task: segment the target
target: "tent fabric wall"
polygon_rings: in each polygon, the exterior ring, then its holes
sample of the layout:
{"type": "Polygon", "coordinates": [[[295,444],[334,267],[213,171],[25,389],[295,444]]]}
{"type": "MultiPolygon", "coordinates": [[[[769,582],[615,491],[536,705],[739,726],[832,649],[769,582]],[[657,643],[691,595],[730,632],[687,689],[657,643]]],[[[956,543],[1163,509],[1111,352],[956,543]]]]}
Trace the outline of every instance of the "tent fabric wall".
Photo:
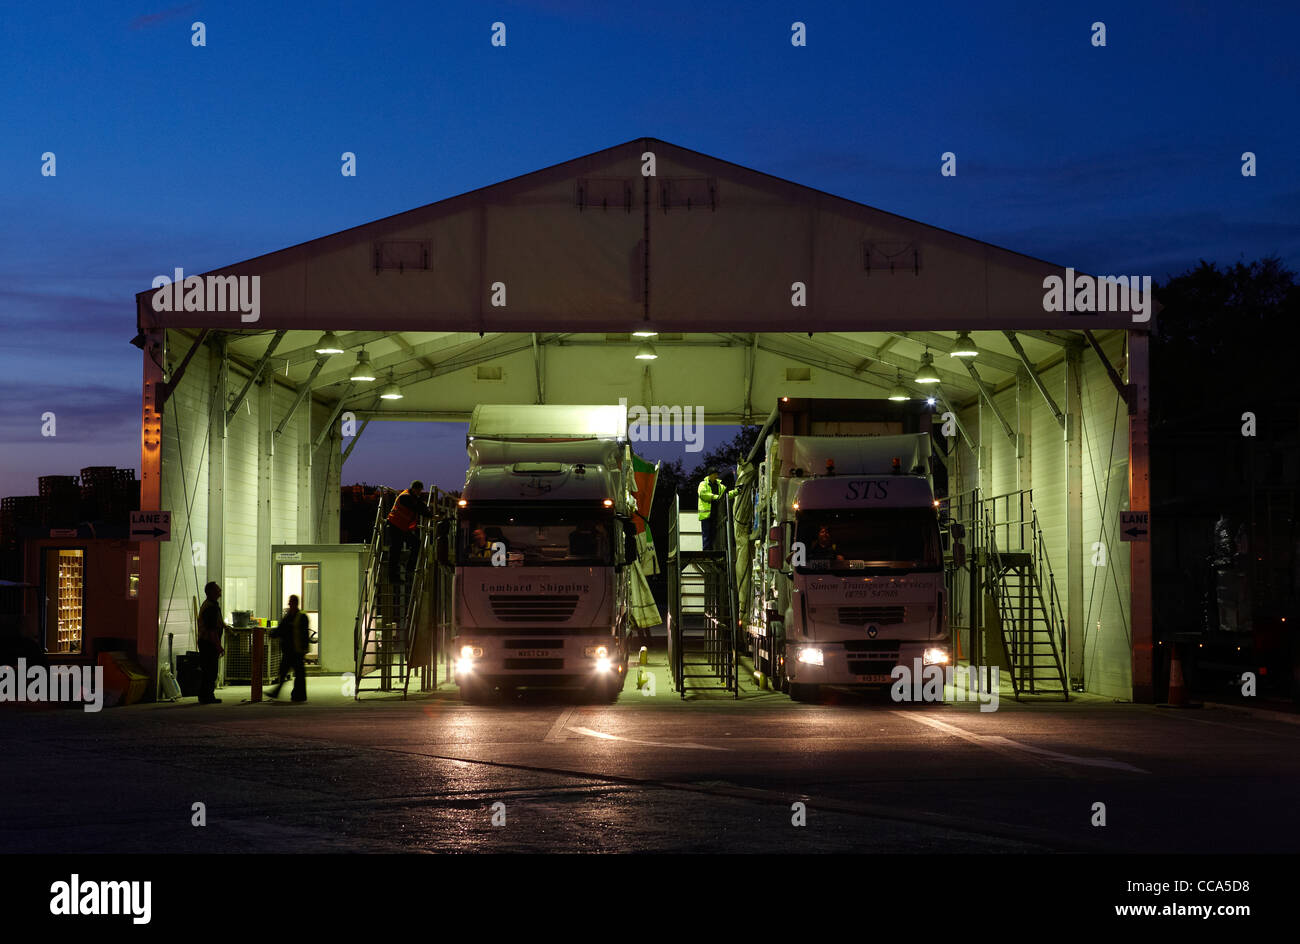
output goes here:
{"type": "MultiPolygon", "coordinates": [[[[207,581],[205,568],[194,563],[202,560],[207,540],[207,489],[209,457],[208,416],[210,403],[208,349],[202,347],[194,356],[188,370],[168,402],[163,417],[162,472],[162,508],[171,511],[171,540],[160,543],[159,625],[161,644],[159,651],[165,659],[168,633],[174,634],[174,649],[177,654],[196,648],[192,599],[203,597],[202,588],[207,581]]],[[[168,340],[172,350],[188,350],[188,340],[173,334],[168,340]]]]}
{"type": "MultiPolygon", "coordinates": [[[[1082,376],[1083,420],[1083,499],[1085,682],[1088,691],[1123,699],[1131,698],[1132,666],[1129,614],[1130,574],[1128,545],[1121,542],[1118,526],[1120,511],[1128,508],[1128,413],[1100,361],[1091,350],[1086,357],[1082,376]]],[[[1117,334],[1102,344],[1108,360],[1118,371],[1124,362],[1124,336],[1117,334]]]]}
{"type": "MultiPolygon", "coordinates": [[[[272,428],[279,423],[296,397],[292,390],[274,381],[252,386],[245,402],[228,422],[224,454],[222,543],[219,562],[207,560],[209,475],[212,452],[209,436],[210,409],[217,409],[245,385],[248,374],[231,363],[224,391],[209,388],[212,351],[204,345],[198,349],[164,409],[164,438],[162,454],[163,507],[172,512],[172,539],[161,546],[159,618],[164,644],[168,632],[175,633],[176,652],[194,647],[192,598],[203,598],[203,585],[219,576],[223,589],[222,606],[227,617],[236,609],[260,610],[257,601],[269,577],[258,566],[258,549],[264,544],[298,542],[300,522],[317,538],[333,544],[338,540],[338,503],[317,499],[338,494],[338,437],[327,437],[311,457],[309,503],[302,505],[298,479],[308,410],[314,430],[323,425],[333,411],[324,403],[303,403],[276,443],[273,457],[270,502],[271,534],[258,534],[258,444],[266,440],[259,427],[261,397],[272,398],[272,428]],[[333,492],[325,491],[332,480],[333,492]]],[[[173,349],[187,350],[191,338],[177,336],[172,339],[173,349]]]]}
{"type": "MultiPolygon", "coordinates": [[[[260,328],[335,329],[533,331],[542,323],[551,331],[630,330],[645,318],[662,330],[727,331],[743,319],[750,331],[778,331],[807,316],[823,331],[859,331],[864,318],[897,329],[1105,328],[1131,326],[1129,313],[1082,314],[1045,312],[1043,279],[1063,268],[657,140],[640,139],[485,188],[223,268],[220,275],[260,276],[260,328]],[[376,267],[395,252],[409,256],[402,269],[376,267]],[[791,305],[796,281],[807,287],[806,306],[791,305]],[[505,305],[492,304],[495,282],[506,286],[505,305]],[[655,156],[654,176],[642,176],[647,152],[655,156]],[[601,206],[594,197],[615,198],[601,206]]],[[[140,326],[243,328],[240,312],[155,311],[155,289],[136,296],[140,326]]]]}
{"type": "MultiPolygon", "coordinates": [[[[258,399],[262,389],[254,386],[227,426],[225,450],[224,506],[223,609],[227,615],[234,609],[255,610],[258,589],[257,552],[259,538],[257,507],[258,485],[258,399]]],[[[237,393],[247,380],[247,375],[232,366],[229,372],[229,393],[237,393]]]]}
{"type": "MultiPolygon", "coordinates": [[[[1083,621],[1085,688],[1090,692],[1125,699],[1131,696],[1131,638],[1129,630],[1129,563],[1127,546],[1120,542],[1117,526],[1119,511],[1127,507],[1127,413],[1101,362],[1090,349],[1084,355],[1082,379],[1083,495],[1084,580],[1083,621]],[[1094,547],[1104,543],[1104,552],[1094,547]]],[[[1038,391],[1031,388],[1032,401],[1029,405],[1033,501],[1062,604],[1068,610],[1066,492],[1067,448],[1063,431],[1038,391]]],[[[1016,450],[985,403],[975,401],[958,409],[957,415],[978,446],[982,441],[988,462],[985,472],[993,496],[1016,490],[1016,450]]],[[[950,490],[955,495],[980,485],[979,455],[960,441],[955,449],[957,472],[950,490]]],[[[1066,401],[1066,365],[1058,363],[1040,373],[1045,386],[1062,409],[1066,401]]],[[[994,395],[995,401],[1013,427],[1016,415],[1016,387],[1012,385],[994,395]]],[[[1105,337],[1102,348],[1117,370],[1123,364],[1124,336],[1118,333],[1105,337]]]]}

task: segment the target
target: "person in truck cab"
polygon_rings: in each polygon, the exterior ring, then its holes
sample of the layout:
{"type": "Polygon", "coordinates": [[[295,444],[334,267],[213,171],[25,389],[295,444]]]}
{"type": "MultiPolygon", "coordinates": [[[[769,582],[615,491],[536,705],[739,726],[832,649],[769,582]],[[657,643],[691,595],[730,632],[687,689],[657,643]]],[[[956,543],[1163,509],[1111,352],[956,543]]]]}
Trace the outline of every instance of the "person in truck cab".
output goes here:
{"type": "Polygon", "coordinates": [[[483,527],[477,527],[471,533],[471,544],[469,550],[469,555],[472,560],[479,560],[490,559],[493,550],[487,540],[486,532],[483,527]]]}
{"type": "Polygon", "coordinates": [[[831,534],[827,526],[823,525],[818,530],[817,540],[809,550],[808,556],[810,560],[840,561],[844,559],[842,555],[838,554],[836,545],[832,541],[831,534]]]}

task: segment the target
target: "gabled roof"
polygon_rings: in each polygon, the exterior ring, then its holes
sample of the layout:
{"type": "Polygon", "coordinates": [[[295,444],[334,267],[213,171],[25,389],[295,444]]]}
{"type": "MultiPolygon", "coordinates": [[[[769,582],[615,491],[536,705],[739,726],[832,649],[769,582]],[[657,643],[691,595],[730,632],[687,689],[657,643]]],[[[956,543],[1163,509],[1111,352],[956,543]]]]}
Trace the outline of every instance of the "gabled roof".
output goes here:
{"type": "Polygon", "coordinates": [[[1063,268],[652,138],[642,138],[490,186],[215,270],[207,275],[259,277],[258,321],[243,322],[239,311],[154,311],[154,288],[137,294],[139,325],[229,330],[346,330],[390,332],[628,332],[647,324],[660,332],[828,332],[1022,329],[1047,331],[1137,327],[1129,313],[1079,314],[1045,312],[1043,280],[1063,268]]]}

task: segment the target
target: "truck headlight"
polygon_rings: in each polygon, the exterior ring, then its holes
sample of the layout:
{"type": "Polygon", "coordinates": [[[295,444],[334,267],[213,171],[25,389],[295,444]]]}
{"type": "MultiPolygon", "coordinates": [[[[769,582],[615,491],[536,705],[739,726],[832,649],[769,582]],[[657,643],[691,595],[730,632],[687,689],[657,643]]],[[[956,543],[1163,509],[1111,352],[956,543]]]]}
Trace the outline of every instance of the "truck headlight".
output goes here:
{"type": "Polygon", "coordinates": [[[947,650],[939,648],[929,648],[924,651],[923,656],[923,665],[945,665],[949,663],[950,657],[947,650]]]}
{"type": "Polygon", "coordinates": [[[610,671],[611,667],[611,661],[608,657],[602,656],[597,658],[596,663],[596,671],[599,673],[604,673],[610,671]]]}
{"type": "Polygon", "coordinates": [[[823,650],[819,648],[805,647],[798,651],[797,662],[818,666],[824,666],[824,657],[823,650]]]}
{"type": "Polygon", "coordinates": [[[476,659],[482,657],[483,651],[481,647],[467,645],[463,645],[460,650],[460,655],[456,662],[456,670],[457,674],[468,674],[473,670],[476,659]]]}
{"type": "Polygon", "coordinates": [[[606,658],[609,654],[608,648],[602,644],[598,646],[587,646],[584,650],[584,655],[589,658],[606,658]]]}

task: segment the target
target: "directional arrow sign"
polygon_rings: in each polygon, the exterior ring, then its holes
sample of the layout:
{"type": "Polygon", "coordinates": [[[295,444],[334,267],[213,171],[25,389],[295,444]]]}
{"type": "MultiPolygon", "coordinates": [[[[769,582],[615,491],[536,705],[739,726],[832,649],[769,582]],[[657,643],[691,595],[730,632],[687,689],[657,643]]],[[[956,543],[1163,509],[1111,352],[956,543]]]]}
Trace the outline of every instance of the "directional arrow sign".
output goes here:
{"type": "Polygon", "coordinates": [[[1149,542],[1149,511],[1120,511],[1120,524],[1121,540],[1127,542],[1149,542]]]}
{"type": "Polygon", "coordinates": [[[139,541],[169,541],[171,528],[171,511],[131,511],[130,516],[130,538],[139,541]]]}

